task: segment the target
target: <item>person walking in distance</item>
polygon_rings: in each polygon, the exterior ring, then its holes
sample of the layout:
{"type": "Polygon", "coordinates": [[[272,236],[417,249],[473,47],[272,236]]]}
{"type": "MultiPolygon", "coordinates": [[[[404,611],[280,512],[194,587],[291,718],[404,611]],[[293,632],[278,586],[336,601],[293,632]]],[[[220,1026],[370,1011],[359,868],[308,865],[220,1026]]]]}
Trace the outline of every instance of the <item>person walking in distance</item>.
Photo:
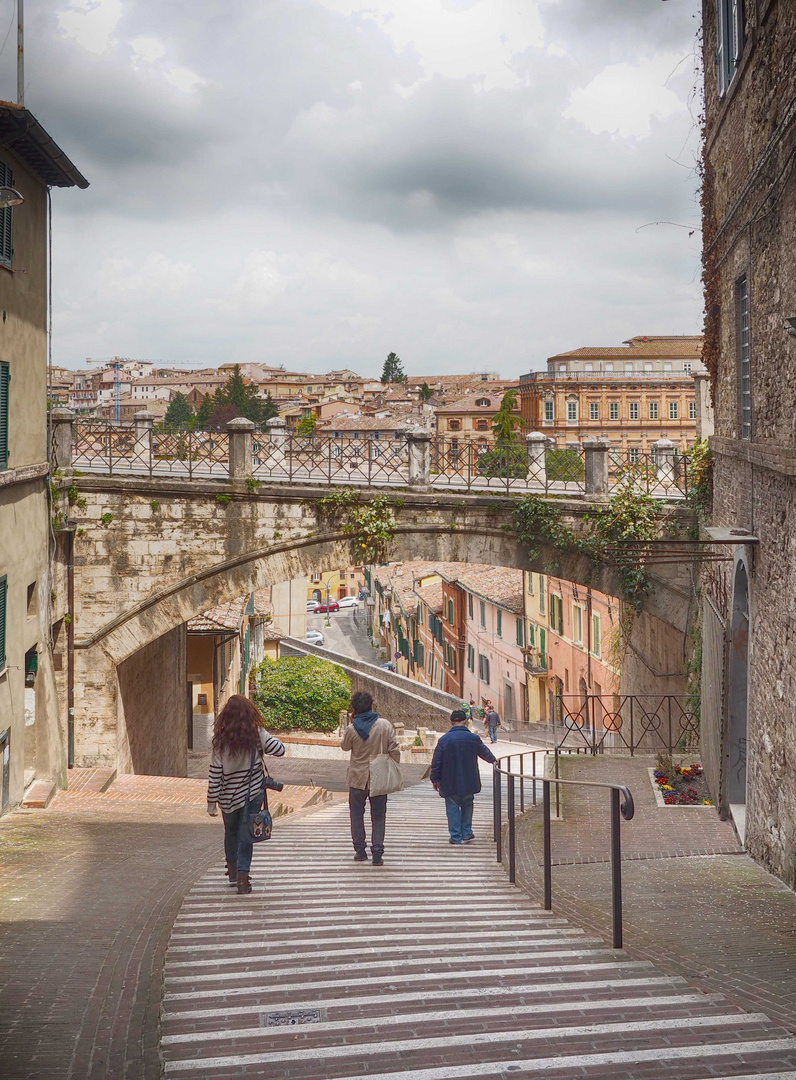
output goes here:
{"type": "Polygon", "coordinates": [[[498,729],[502,727],[500,716],[493,707],[491,701],[487,701],[485,708],[484,723],[488,731],[490,739],[493,744],[497,743],[498,739],[497,735],[498,729]]]}
{"type": "Polygon", "coordinates": [[[450,837],[449,843],[456,846],[474,841],[472,826],[474,795],[481,790],[481,779],[477,761],[479,757],[492,764],[496,763],[496,759],[477,734],[468,730],[466,713],[462,710],[455,710],[450,714],[451,728],[438,742],[433,755],[430,778],[434,788],[445,800],[447,818],[450,837]]]}
{"type": "Polygon", "coordinates": [[[364,815],[366,800],[370,803],[372,865],[379,866],[383,864],[387,795],[370,796],[370,762],[379,755],[389,755],[396,763],[400,761],[400,751],[393,725],[373,711],[372,695],[364,691],[356,691],[351,698],[352,721],[343,734],[341,746],[344,751],[350,751],[350,760],[347,775],[352,842],[355,850],[354,860],[358,862],[367,861],[364,815]]]}
{"type": "Polygon", "coordinates": [[[224,823],[224,841],[227,873],[231,884],[237,885],[238,894],[252,892],[249,876],[253,846],[244,836],[244,826],[249,814],[258,812],[262,806],[265,789],[264,755],[284,756],[285,748],[281,741],[270,735],[258,710],[244,695],[231,696],[215,719],[208,783],[207,812],[216,817],[220,805],[224,823]]]}

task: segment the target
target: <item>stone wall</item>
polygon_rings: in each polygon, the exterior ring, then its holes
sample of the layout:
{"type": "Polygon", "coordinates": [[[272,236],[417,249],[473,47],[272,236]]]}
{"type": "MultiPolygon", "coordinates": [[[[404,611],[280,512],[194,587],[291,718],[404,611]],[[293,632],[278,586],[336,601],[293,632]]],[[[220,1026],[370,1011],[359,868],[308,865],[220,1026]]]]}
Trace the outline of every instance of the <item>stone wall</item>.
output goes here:
{"type": "Polygon", "coordinates": [[[184,625],[143,647],[117,667],[118,701],[118,747],[117,768],[120,773],[129,772],[152,775],[185,776],[187,772],[187,728],[186,631],[184,625]]]}
{"type": "Polygon", "coordinates": [[[401,723],[411,728],[421,728],[445,732],[450,726],[450,712],[461,705],[461,699],[421,685],[405,677],[355,659],[312,646],[308,643],[283,639],[280,648],[281,655],[301,656],[309,654],[316,655],[341,667],[352,678],[352,691],[362,690],[371,694],[374,700],[374,709],[394,723],[401,723]]]}

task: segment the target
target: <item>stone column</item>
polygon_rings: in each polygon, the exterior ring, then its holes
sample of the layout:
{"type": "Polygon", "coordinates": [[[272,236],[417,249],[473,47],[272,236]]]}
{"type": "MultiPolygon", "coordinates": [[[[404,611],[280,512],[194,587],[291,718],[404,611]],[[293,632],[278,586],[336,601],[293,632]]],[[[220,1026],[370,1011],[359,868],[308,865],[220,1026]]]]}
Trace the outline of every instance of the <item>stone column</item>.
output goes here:
{"type": "Polygon", "coordinates": [[[692,373],[695,385],[696,423],[696,437],[702,440],[706,439],[714,434],[714,413],[711,399],[710,380],[709,374],[705,371],[692,373]]]}
{"type": "Polygon", "coordinates": [[[151,413],[143,409],[133,415],[135,444],[134,455],[136,460],[145,462],[149,466],[151,462],[152,448],[152,435],[155,416],[151,413]]]}
{"type": "Polygon", "coordinates": [[[414,487],[428,488],[430,484],[431,460],[431,444],[432,436],[429,431],[409,429],[406,434],[408,454],[408,484],[414,487]]]}
{"type": "Polygon", "coordinates": [[[655,470],[657,481],[662,484],[672,486],[675,481],[675,444],[667,438],[662,438],[652,444],[652,463],[655,470]]]}
{"type": "Polygon", "coordinates": [[[51,411],[50,416],[52,427],[52,444],[51,451],[53,468],[63,470],[71,470],[72,464],[73,434],[73,424],[76,418],[70,410],[65,408],[56,408],[51,411]]]}
{"type": "Polygon", "coordinates": [[[285,459],[289,432],[286,420],[280,417],[274,417],[266,421],[266,427],[268,431],[269,449],[269,460],[281,464],[285,459]]]}
{"type": "Polygon", "coordinates": [[[546,452],[548,444],[548,438],[541,432],[531,432],[526,437],[528,469],[527,478],[529,484],[538,484],[546,488],[547,481],[546,464],[546,452]]]}
{"type": "Polygon", "coordinates": [[[228,422],[225,426],[229,436],[229,479],[241,481],[251,476],[253,471],[252,434],[257,426],[251,421],[241,416],[228,422]]]}
{"type": "Polygon", "coordinates": [[[609,458],[610,440],[599,437],[590,437],[583,440],[583,448],[585,452],[585,494],[597,500],[607,500],[609,491],[609,458]]]}

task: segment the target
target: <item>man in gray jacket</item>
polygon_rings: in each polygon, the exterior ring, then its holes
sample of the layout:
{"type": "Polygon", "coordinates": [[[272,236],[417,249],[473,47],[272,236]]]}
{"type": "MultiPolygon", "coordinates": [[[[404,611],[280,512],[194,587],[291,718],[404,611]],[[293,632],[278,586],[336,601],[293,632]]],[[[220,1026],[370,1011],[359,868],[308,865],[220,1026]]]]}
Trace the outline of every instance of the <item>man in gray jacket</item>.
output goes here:
{"type": "Polygon", "coordinates": [[[395,762],[400,762],[400,751],[393,725],[373,711],[373,697],[365,691],[357,691],[351,696],[352,723],[346,728],[341,741],[342,749],[351,753],[347,777],[352,841],[355,851],[354,861],[367,861],[364,815],[366,799],[370,802],[372,864],[377,867],[383,864],[387,795],[369,796],[370,762],[377,755],[388,754],[395,762]]]}

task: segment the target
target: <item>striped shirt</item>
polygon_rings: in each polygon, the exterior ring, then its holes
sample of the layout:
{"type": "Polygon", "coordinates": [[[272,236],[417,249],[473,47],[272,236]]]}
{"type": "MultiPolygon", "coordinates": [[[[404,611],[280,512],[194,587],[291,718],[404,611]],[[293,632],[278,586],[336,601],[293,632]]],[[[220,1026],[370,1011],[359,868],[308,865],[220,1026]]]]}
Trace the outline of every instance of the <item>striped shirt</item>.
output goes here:
{"type": "Polygon", "coordinates": [[[259,733],[262,753],[256,760],[250,777],[251,759],[251,750],[232,755],[228,750],[221,751],[213,750],[210,763],[207,800],[209,812],[214,812],[217,803],[223,812],[230,813],[242,807],[247,802],[257,797],[264,789],[263,755],[284,756],[285,748],[281,741],[271,735],[264,729],[260,728],[259,733]]]}

